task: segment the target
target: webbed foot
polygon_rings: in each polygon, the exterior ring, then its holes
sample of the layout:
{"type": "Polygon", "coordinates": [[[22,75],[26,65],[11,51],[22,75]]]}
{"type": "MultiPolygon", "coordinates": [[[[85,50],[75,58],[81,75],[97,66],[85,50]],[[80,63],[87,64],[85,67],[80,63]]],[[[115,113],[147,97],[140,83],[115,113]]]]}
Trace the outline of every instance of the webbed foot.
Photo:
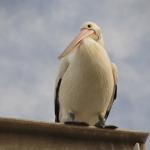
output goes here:
{"type": "Polygon", "coordinates": [[[114,125],[107,125],[103,128],[108,129],[117,129],[118,127],[114,125]]]}
{"type": "Polygon", "coordinates": [[[89,126],[89,124],[85,122],[72,121],[66,121],[65,124],[69,125],[82,126],[89,126]]]}

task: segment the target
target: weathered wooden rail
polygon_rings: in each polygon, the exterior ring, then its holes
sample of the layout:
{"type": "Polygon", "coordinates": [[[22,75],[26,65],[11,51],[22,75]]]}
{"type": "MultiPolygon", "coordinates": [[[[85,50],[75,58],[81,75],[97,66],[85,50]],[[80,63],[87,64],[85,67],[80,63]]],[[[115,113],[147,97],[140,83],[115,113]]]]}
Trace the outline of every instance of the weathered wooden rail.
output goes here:
{"type": "Polygon", "coordinates": [[[138,132],[125,130],[120,130],[100,129],[89,127],[82,127],[74,126],[59,124],[39,122],[21,120],[13,119],[0,118],[0,150],[145,150],[145,143],[149,133],[142,132],[138,132]]]}

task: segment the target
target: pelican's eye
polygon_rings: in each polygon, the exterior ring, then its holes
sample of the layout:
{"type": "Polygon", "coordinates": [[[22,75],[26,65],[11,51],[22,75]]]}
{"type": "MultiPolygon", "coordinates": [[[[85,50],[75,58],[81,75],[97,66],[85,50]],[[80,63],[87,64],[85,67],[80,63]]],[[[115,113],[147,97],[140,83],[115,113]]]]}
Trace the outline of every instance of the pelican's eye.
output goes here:
{"type": "Polygon", "coordinates": [[[87,25],[89,29],[90,28],[93,26],[90,24],[87,25]]]}

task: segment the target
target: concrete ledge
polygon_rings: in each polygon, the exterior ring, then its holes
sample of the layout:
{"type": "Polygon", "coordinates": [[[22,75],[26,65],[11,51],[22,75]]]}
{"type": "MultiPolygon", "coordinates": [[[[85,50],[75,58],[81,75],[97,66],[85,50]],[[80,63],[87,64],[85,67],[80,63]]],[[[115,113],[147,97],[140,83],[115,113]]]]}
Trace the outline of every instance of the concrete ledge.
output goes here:
{"type": "Polygon", "coordinates": [[[133,150],[137,142],[140,148],[134,150],[145,150],[145,143],[149,133],[131,131],[123,130],[112,130],[100,129],[88,127],[80,127],[60,124],[48,123],[40,122],[28,121],[13,119],[0,118],[0,149],[7,150],[45,150],[49,149],[58,150],[92,150],[90,149],[97,150],[133,150]]]}

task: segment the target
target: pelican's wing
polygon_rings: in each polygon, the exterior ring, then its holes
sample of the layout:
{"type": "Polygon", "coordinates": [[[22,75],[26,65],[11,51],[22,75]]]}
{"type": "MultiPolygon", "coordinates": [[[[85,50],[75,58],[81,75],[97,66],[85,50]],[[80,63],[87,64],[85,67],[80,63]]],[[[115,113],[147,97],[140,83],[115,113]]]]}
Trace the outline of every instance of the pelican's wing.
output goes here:
{"type": "Polygon", "coordinates": [[[107,111],[105,115],[105,120],[106,120],[109,114],[112,107],[113,103],[117,96],[117,87],[118,77],[118,73],[117,66],[113,63],[110,65],[112,66],[112,70],[114,81],[114,88],[112,96],[111,101],[108,107],[107,111]]]}
{"type": "Polygon", "coordinates": [[[69,62],[67,58],[65,57],[60,60],[60,65],[58,74],[56,79],[55,94],[55,122],[59,122],[59,108],[60,110],[59,106],[60,108],[59,103],[59,90],[63,76],[67,69],[69,65],[69,62]]]}

